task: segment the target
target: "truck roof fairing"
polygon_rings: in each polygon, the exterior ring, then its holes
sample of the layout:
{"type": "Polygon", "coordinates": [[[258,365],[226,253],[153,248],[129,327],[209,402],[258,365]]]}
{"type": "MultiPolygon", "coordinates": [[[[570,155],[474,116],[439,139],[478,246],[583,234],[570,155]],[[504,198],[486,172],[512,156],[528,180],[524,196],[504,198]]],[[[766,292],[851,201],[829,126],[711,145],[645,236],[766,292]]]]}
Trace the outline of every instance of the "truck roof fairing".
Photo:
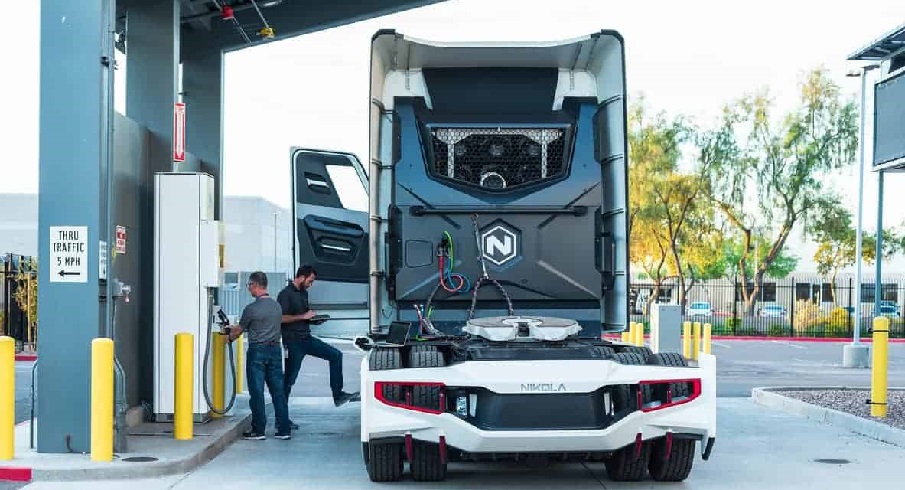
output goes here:
{"type": "Polygon", "coordinates": [[[483,67],[506,68],[557,68],[561,72],[555,105],[561,104],[563,95],[596,97],[600,102],[612,97],[624,95],[625,86],[624,51],[623,37],[616,31],[605,30],[585,36],[562,41],[532,42],[433,42],[410,37],[391,30],[383,30],[374,35],[371,48],[371,64],[370,99],[373,110],[381,110],[374,103],[378,101],[384,110],[392,110],[395,96],[424,96],[430,109],[430,94],[420,73],[424,68],[478,68],[483,67]]]}

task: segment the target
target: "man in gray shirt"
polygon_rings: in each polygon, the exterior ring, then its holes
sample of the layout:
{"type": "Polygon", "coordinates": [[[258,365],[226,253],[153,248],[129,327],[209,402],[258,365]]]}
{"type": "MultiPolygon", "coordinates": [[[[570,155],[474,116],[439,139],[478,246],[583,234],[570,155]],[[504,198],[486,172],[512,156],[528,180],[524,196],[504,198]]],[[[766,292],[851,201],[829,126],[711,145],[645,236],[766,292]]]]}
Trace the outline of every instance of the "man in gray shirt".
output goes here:
{"type": "Polygon", "coordinates": [[[280,344],[282,308],[267,292],[267,277],[263,272],[257,271],[250,275],[247,286],[250,293],[255,299],[243,310],[238,326],[231,326],[229,338],[231,342],[245,331],[248,344],[246,362],[246,374],[248,390],[250,395],[249,405],[252,412],[252,422],[250,430],[242,434],[245,440],[264,440],[266,421],[264,398],[264,385],[266,384],[273,403],[276,419],[276,438],[286,440],[291,438],[290,426],[288,414],[288,402],[284,389],[282,348],[280,344]]]}

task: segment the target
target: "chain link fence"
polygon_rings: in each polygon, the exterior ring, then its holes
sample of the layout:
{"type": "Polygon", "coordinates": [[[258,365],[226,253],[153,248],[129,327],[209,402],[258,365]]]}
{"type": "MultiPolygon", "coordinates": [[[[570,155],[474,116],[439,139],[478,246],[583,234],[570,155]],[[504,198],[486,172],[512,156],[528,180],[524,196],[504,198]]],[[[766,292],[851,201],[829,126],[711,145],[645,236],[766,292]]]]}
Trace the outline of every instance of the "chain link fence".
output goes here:
{"type": "Polygon", "coordinates": [[[890,338],[905,338],[902,312],[905,295],[905,278],[883,277],[880,287],[879,310],[877,310],[875,283],[871,277],[863,277],[860,295],[856,293],[855,278],[846,276],[831,282],[819,276],[807,277],[791,277],[783,280],[765,279],[761,288],[755,292],[753,282],[748,284],[747,294],[740,281],[716,280],[700,282],[687,287],[683,303],[680,288],[674,281],[664,282],[658,287],[651,281],[635,281],[630,286],[631,321],[643,323],[649,332],[650,307],[653,303],[682,304],[684,321],[711,323],[713,335],[787,337],[849,338],[853,336],[856,323],[855,314],[858,300],[861,307],[860,335],[869,338],[874,317],[883,316],[890,318],[890,338]]]}

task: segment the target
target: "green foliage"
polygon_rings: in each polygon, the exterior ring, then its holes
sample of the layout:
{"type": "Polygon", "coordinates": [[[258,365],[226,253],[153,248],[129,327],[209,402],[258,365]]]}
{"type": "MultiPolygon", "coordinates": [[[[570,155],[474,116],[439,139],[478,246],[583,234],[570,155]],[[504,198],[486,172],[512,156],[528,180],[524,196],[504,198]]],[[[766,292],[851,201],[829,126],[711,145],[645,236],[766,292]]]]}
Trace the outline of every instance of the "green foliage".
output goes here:
{"type": "MultiPolygon", "coordinates": [[[[818,273],[829,277],[834,284],[837,273],[840,269],[854,265],[856,260],[856,247],[857,232],[853,224],[852,214],[838,203],[824,209],[823,214],[813,221],[809,230],[809,235],[817,241],[818,246],[814,258],[818,273]]],[[[901,234],[896,230],[884,229],[883,234],[882,254],[884,259],[889,259],[905,250],[905,234],[901,234]]],[[[862,233],[862,259],[868,266],[876,260],[876,233],[862,233]]]]}
{"type": "Polygon", "coordinates": [[[801,300],[796,303],[795,330],[796,335],[807,337],[846,337],[851,334],[850,329],[854,327],[854,320],[846,309],[841,307],[835,307],[829,312],[824,311],[814,302],[801,300]]]}

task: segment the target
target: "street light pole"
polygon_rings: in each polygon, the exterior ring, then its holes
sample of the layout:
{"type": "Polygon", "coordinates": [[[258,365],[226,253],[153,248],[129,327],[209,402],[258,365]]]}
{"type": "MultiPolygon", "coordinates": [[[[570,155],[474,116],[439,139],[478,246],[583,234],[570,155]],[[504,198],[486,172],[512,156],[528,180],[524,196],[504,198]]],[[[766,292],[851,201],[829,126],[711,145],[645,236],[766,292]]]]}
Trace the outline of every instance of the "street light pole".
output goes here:
{"type": "Polygon", "coordinates": [[[866,120],[867,72],[880,66],[874,64],[862,67],[860,72],[849,73],[847,76],[855,77],[860,76],[861,84],[859,152],[858,169],[858,194],[855,261],[856,265],[856,281],[855,290],[851,294],[856,294],[855,309],[855,319],[852,346],[844,346],[843,363],[845,367],[867,367],[868,354],[866,345],[861,345],[860,336],[862,317],[862,270],[863,254],[862,250],[863,236],[863,212],[864,174],[866,143],[866,120]]]}

